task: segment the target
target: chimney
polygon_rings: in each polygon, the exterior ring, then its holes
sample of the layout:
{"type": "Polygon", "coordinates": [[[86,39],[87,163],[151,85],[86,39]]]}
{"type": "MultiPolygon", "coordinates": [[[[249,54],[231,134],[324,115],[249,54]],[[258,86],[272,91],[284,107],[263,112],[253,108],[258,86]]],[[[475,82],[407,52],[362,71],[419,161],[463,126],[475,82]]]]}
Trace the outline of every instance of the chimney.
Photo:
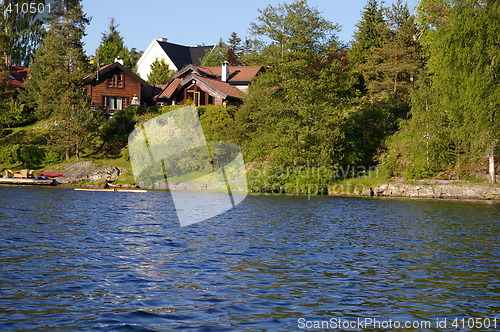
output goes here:
{"type": "Polygon", "coordinates": [[[116,59],[115,57],[115,64],[117,62],[121,64],[122,65],[124,65],[124,62],[122,58],[121,57],[117,57],[116,59]]]}
{"type": "Polygon", "coordinates": [[[161,42],[167,42],[168,40],[168,38],[160,37],[156,39],[158,40],[156,41],[161,42]]]}
{"type": "Polygon", "coordinates": [[[10,67],[11,64],[12,66],[12,62],[10,56],[8,54],[4,54],[5,65],[8,67],[10,67]]]}
{"type": "Polygon", "coordinates": [[[227,82],[229,78],[229,62],[227,61],[225,61],[222,66],[221,79],[223,82],[227,82]]]}

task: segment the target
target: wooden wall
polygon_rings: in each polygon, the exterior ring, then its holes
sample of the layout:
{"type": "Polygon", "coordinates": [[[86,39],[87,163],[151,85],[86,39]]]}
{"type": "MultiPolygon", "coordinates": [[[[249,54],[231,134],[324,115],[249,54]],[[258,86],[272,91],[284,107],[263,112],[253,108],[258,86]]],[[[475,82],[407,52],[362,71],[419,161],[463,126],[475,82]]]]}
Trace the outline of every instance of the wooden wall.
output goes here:
{"type": "Polygon", "coordinates": [[[128,105],[130,104],[135,94],[141,102],[141,84],[132,77],[123,71],[123,77],[124,83],[123,88],[108,87],[108,78],[113,75],[122,71],[118,70],[113,70],[108,73],[103,77],[99,77],[99,81],[94,81],[86,86],[86,91],[91,97],[93,105],[98,108],[104,108],[103,101],[103,96],[111,96],[124,97],[128,98],[128,105]]]}

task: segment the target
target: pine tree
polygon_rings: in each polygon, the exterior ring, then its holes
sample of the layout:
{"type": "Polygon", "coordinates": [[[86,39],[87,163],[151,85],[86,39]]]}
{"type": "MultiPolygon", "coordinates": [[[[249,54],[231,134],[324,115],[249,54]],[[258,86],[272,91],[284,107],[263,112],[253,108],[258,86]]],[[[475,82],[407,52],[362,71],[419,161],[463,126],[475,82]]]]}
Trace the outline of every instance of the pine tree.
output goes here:
{"type": "Polygon", "coordinates": [[[132,66],[135,67],[138,61],[142,55],[143,53],[143,51],[137,51],[137,49],[135,48],[131,48],[129,52],[129,55],[132,66]]]}
{"type": "Polygon", "coordinates": [[[134,65],[132,62],[129,51],[125,46],[123,38],[118,30],[119,24],[116,23],[115,18],[111,17],[109,23],[108,32],[102,34],[101,43],[96,51],[94,62],[98,63],[99,62],[104,65],[111,64],[115,62],[117,58],[122,58],[124,66],[130,69],[133,69],[134,65]]]}
{"type": "Polygon", "coordinates": [[[243,39],[239,38],[236,32],[232,32],[227,42],[228,48],[228,60],[233,66],[242,64],[241,63],[241,59],[243,55],[243,48],[241,44],[242,40],[243,39]]]}
{"type": "Polygon", "coordinates": [[[372,47],[370,53],[365,55],[366,63],[361,65],[367,86],[368,90],[372,93],[381,93],[392,94],[408,102],[408,90],[414,82],[418,73],[422,66],[422,53],[417,37],[419,33],[416,25],[415,18],[411,16],[407,5],[398,0],[388,12],[388,18],[387,22],[390,26],[390,30],[386,30],[383,42],[380,47],[372,47]]]}
{"type": "Polygon", "coordinates": [[[147,81],[150,84],[166,84],[173,79],[174,72],[169,68],[169,64],[164,60],[156,59],[152,64],[150,73],[148,74],[147,81]]]}
{"type": "Polygon", "coordinates": [[[227,44],[221,38],[218,44],[215,48],[207,50],[205,55],[200,61],[201,66],[220,66],[226,61],[228,61],[228,52],[229,48],[227,44]]]}
{"type": "Polygon", "coordinates": [[[367,55],[371,54],[373,50],[382,46],[387,35],[388,31],[387,23],[384,18],[382,6],[379,4],[378,0],[368,0],[368,1],[362,13],[362,17],[360,21],[356,26],[356,30],[354,36],[354,40],[349,51],[349,58],[352,63],[357,64],[364,64],[368,62],[367,55]]]}
{"type": "Polygon", "coordinates": [[[23,97],[35,108],[38,118],[42,119],[51,117],[56,120],[57,124],[55,141],[68,160],[73,150],[77,159],[90,131],[94,129],[97,124],[95,112],[91,109],[89,99],[83,88],[83,78],[90,70],[87,57],[84,53],[82,43],[85,27],[90,22],[84,14],[79,0],[67,0],[59,2],[55,7],[56,16],[49,21],[50,26],[42,45],[36,52],[30,72],[32,78],[25,84],[26,90],[23,97]]]}

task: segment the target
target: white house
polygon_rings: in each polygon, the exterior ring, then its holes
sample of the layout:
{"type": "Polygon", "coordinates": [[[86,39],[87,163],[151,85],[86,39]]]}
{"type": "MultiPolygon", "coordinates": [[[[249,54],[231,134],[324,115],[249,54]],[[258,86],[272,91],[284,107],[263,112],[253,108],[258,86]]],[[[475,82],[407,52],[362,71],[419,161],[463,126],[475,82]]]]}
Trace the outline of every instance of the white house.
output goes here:
{"type": "Polygon", "coordinates": [[[199,66],[200,65],[200,61],[205,55],[208,50],[214,49],[215,46],[196,46],[192,47],[169,43],[166,38],[159,38],[152,41],[141,57],[138,61],[136,66],[136,70],[138,74],[142,79],[146,80],[148,75],[150,72],[152,63],[157,59],[164,60],[168,63],[171,70],[178,71],[187,65],[191,64],[199,66]]]}

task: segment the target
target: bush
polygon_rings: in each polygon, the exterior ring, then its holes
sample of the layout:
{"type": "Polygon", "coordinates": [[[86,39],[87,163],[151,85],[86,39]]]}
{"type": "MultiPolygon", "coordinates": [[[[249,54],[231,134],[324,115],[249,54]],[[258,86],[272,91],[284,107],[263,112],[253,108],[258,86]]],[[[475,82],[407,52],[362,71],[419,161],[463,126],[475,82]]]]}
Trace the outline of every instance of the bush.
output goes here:
{"type": "Polygon", "coordinates": [[[300,166],[294,167],[265,166],[257,169],[253,169],[248,172],[249,188],[250,192],[264,192],[302,194],[323,194],[327,192],[328,185],[332,184],[338,176],[337,171],[333,168],[300,166]]]}
{"type": "Polygon", "coordinates": [[[54,150],[48,149],[47,149],[45,153],[45,158],[44,162],[46,165],[50,165],[59,163],[63,161],[63,155],[59,152],[54,150]]]}
{"type": "Polygon", "coordinates": [[[21,147],[19,151],[19,158],[21,162],[27,165],[41,165],[45,162],[46,154],[46,150],[45,148],[34,145],[28,145],[21,147]]]}
{"type": "Polygon", "coordinates": [[[8,145],[6,146],[0,147],[0,163],[11,164],[13,164],[19,162],[19,145],[8,145]]]}
{"type": "Polygon", "coordinates": [[[30,110],[25,105],[14,99],[12,99],[4,103],[4,108],[1,113],[0,120],[0,128],[13,127],[18,127],[30,124],[36,120],[34,116],[30,110]]]}

